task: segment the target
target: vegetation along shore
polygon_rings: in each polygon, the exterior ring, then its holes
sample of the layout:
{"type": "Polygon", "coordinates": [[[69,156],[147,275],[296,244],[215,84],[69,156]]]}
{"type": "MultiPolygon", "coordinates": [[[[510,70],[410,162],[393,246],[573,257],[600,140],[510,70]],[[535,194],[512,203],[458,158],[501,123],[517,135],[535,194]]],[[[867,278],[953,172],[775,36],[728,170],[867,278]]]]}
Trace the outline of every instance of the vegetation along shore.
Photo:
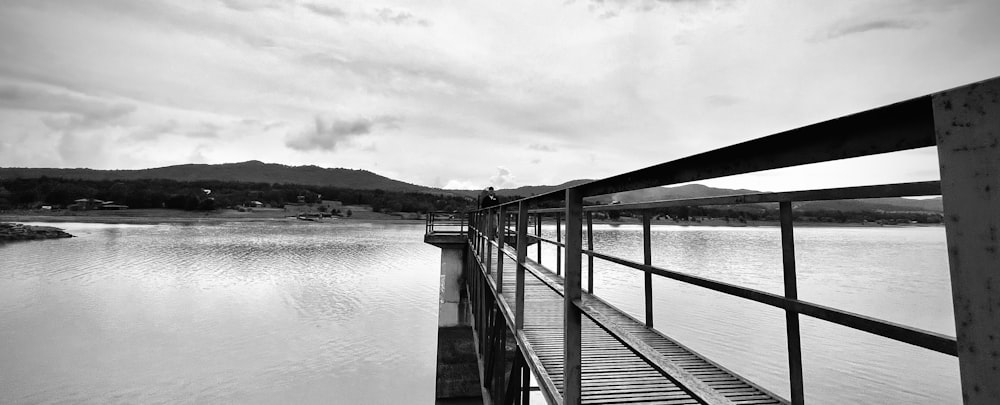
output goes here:
{"type": "Polygon", "coordinates": [[[60,228],[45,226],[32,226],[15,223],[0,222],[0,243],[14,241],[34,240],[64,238],[74,237],[60,228]]]}

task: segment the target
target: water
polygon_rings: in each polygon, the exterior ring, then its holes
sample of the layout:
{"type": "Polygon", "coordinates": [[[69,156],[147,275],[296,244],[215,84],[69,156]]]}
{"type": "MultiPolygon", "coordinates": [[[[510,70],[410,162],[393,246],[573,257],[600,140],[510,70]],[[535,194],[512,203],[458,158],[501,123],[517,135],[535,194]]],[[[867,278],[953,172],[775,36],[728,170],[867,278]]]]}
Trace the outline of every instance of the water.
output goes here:
{"type": "MultiPolygon", "coordinates": [[[[250,223],[211,225],[143,225],[59,224],[79,238],[8,244],[0,249],[0,403],[433,403],[439,250],[422,243],[423,225],[340,223],[250,223]]],[[[810,301],[954,336],[943,228],[798,228],[795,233],[800,297],[810,301]]],[[[957,361],[953,358],[805,317],[802,326],[807,403],[816,404],[871,403],[901,404],[960,403],[957,361]]],[[[725,366],[782,395],[788,396],[783,313],[776,309],[663,279],[654,279],[654,318],[658,329],[725,366]]],[[[781,294],[782,288],[780,237],[778,229],[653,226],[654,263],[659,266],[781,294]]],[[[641,273],[597,260],[594,292],[642,320],[643,316],[641,273]]],[[[642,261],[641,227],[597,225],[594,237],[598,251],[642,261]]],[[[554,249],[546,249],[543,264],[555,265],[554,249]]],[[[547,237],[554,238],[554,227],[544,227],[547,237]]]]}
{"type": "MultiPolygon", "coordinates": [[[[944,227],[795,227],[798,292],[800,299],[939,333],[955,336],[944,227]]],[[[962,403],[956,358],[803,316],[801,327],[806,403],[815,404],[874,403],[883,404],[935,404],[962,403]]],[[[784,311],[772,307],[654,276],[654,325],[659,330],[709,358],[784,397],[789,398],[784,311]]],[[[655,224],[652,228],[653,262],[655,266],[783,295],[782,254],[778,227],[686,227],[655,224]]],[[[639,319],[645,319],[642,272],[599,260],[595,260],[594,293],[639,319]]],[[[642,237],[640,225],[594,225],[595,250],[642,263],[642,237]]],[[[552,269],[555,265],[555,247],[544,247],[542,261],[552,269]]],[[[542,227],[546,238],[555,240],[555,227],[542,227]]],[[[529,257],[536,258],[535,247],[530,248],[529,257]]],[[[588,280],[584,269],[584,289],[588,280]]]]}
{"type": "Polygon", "coordinates": [[[59,224],[78,238],[9,244],[0,249],[0,403],[318,403],[365,404],[433,403],[436,349],[438,250],[422,243],[423,225],[361,224],[307,224],[299,223],[234,223],[218,225],[142,225],[59,224]]]}

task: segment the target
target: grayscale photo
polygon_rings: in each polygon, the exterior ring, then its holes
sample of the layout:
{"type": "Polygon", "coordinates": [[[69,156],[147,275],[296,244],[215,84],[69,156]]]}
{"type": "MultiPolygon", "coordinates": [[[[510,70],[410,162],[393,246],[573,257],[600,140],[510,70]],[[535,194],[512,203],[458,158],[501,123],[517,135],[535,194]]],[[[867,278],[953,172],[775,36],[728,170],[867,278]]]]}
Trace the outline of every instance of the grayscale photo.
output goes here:
{"type": "Polygon", "coordinates": [[[7,0],[0,2],[0,404],[166,404],[689,405],[1000,404],[1000,0],[516,0],[512,1],[338,0],[7,0]]]}

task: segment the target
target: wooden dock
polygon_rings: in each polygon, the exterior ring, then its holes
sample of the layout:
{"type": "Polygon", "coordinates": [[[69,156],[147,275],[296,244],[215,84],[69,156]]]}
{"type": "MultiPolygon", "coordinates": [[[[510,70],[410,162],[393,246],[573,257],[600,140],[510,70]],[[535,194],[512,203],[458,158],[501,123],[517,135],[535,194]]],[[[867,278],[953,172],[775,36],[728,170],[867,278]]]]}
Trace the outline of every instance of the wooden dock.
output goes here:
{"type": "MultiPolygon", "coordinates": [[[[582,404],[783,404],[787,401],[714,363],[614,307],[597,297],[584,293],[582,303],[604,318],[602,324],[614,326],[606,330],[585,316],[582,322],[582,404]],[[653,367],[652,362],[669,371],[665,374],[653,367]],[[631,343],[635,350],[624,344],[623,340],[631,343]]],[[[524,344],[530,368],[536,372],[542,390],[555,390],[559,394],[545,396],[557,398],[563,393],[563,278],[528,258],[525,275],[524,344]]],[[[502,277],[501,300],[505,316],[512,317],[515,309],[515,261],[506,255],[500,255],[504,260],[502,267],[507,273],[502,277]]],[[[497,253],[493,250],[490,272],[486,274],[486,262],[478,259],[480,275],[487,278],[494,291],[496,283],[497,253]]],[[[517,253],[508,246],[507,253],[512,256],[517,253]]],[[[513,318],[508,318],[508,323],[513,323],[513,318]]]]}

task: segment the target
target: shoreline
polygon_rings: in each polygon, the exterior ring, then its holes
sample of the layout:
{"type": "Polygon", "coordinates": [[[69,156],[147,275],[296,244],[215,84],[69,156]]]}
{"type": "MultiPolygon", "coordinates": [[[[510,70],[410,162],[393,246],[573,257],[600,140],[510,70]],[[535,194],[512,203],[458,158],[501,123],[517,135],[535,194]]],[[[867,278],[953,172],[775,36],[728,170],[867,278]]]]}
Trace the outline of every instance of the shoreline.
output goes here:
{"type": "MultiPolygon", "coordinates": [[[[723,219],[710,219],[712,220],[692,221],[656,220],[651,220],[651,225],[671,225],[685,227],[728,227],[735,228],[758,227],[780,227],[780,221],[758,221],[753,220],[743,223],[736,221],[726,221],[723,219]]],[[[836,228],[842,227],[861,228],[900,227],[943,227],[943,224],[929,224],[925,223],[909,224],[880,224],[872,222],[868,223],[848,223],[828,222],[806,221],[793,221],[794,226],[799,227],[836,228]]],[[[617,226],[615,225],[642,225],[642,221],[637,219],[624,221],[598,220],[594,219],[593,224],[617,226]]]]}
{"type": "Polygon", "coordinates": [[[126,224],[144,225],[165,224],[217,224],[233,222],[275,222],[307,224],[358,223],[423,223],[424,219],[406,219],[383,214],[373,215],[369,212],[361,212],[349,218],[328,218],[315,221],[304,221],[297,219],[295,213],[280,211],[240,212],[233,210],[223,210],[211,212],[183,211],[159,209],[146,210],[100,211],[82,211],[71,213],[67,211],[48,213],[34,211],[30,212],[0,212],[0,222],[85,223],[126,224]]]}
{"type": "MultiPolygon", "coordinates": [[[[292,224],[379,223],[408,224],[424,223],[424,219],[406,219],[382,214],[378,216],[362,215],[347,218],[339,217],[310,221],[302,221],[287,213],[270,212],[259,214],[255,213],[215,212],[206,213],[202,212],[158,210],[154,212],[144,212],[137,210],[128,211],[106,211],[83,214],[68,214],[64,212],[55,215],[35,212],[0,213],[0,222],[88,223],[148,225],[163,224],[217,224],[233,222],[282,222],[292,224]]],[[[756,227],[780,227],[779,221],[748,221],[744,223],[719,219],[697,221],[652,220],[651,225],[671,225],[685,227],[729,227],[733,228],[756,227]]],[[[941,227],[943,224],[888,224],[866,223],[841,223],[802,221],[797,221],[793,223],[797,227],[815,227],[830,228],[841,227],[864,228],[899,227],[941,227]]],[[[604,219],[594,219],[593,224],[614,226],[625,225],[642,225],[641,220],[636,219],[615,221],[604,219]]]]}
{"type": "Polygon", "coordinates": [[[65,238],[71,238],[75,236],[68,233],[63,229],[50,226],[45,226],[25,225],[21,223],[0,221],[0,244],[8,242],[25,241],[65,238]]]}

